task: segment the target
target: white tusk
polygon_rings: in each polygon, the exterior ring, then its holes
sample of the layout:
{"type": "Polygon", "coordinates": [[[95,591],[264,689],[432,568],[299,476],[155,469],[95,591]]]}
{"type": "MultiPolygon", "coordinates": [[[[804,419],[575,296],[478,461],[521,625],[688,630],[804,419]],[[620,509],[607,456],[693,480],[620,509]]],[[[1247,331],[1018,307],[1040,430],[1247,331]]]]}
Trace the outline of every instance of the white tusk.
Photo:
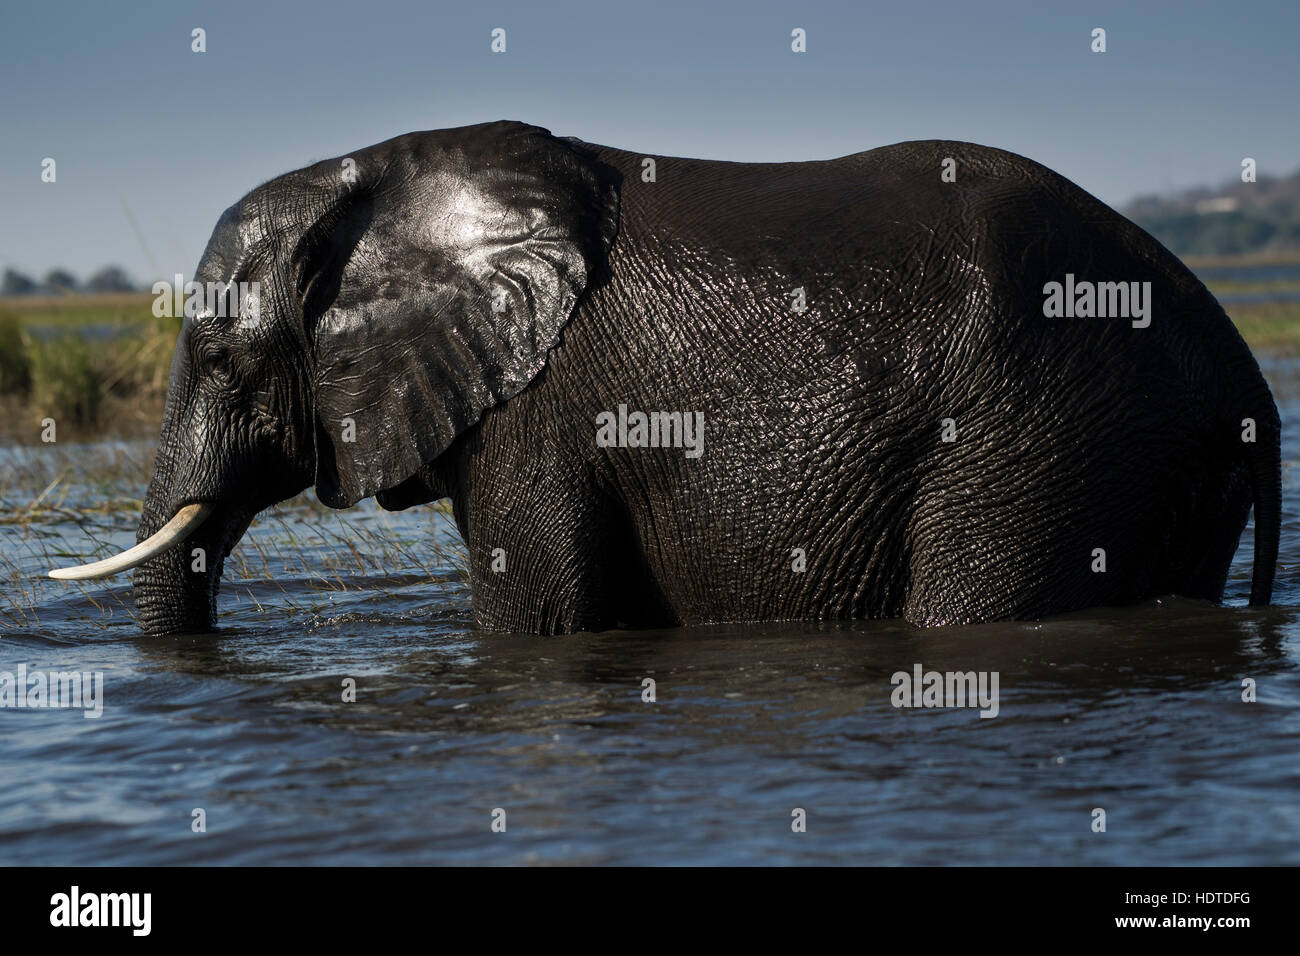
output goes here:
{"type": "Polygon", "coordinates": [[[214,505],[207,503],[196,503],[181,507],[170,521],[148,539],[115,556],[80,566],[48,571],[49,577],[62,580],[93,579],[107,577],[132,568],[168,550],[181,541],[201,524],[214,511],[214,505]]]}

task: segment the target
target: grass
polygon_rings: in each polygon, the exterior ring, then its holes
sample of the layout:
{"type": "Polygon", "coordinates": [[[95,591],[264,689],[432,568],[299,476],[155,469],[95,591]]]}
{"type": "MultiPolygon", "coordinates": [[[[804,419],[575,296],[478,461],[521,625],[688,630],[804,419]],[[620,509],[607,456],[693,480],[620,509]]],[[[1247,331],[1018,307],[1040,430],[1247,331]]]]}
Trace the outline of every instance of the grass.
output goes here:
{"type": "MultiPolygon", "coordinates": [[[[124,445],[71,448],[41,447],[13,453],[0,466],[0,631],[53,626],[74,619],[77,625],[103,629],[135,618],[127,576],[111,582],[76,582],[75,590],[44,580],[47,568],[103,557],[115,550],[107,539],[135,528],[152,463],[149,454],[124,445]]],[[[432,524],[450,509],[446,503],[395,516],[370,505],[344,514],[326,508],[308,492],[262,513],[226,562],[221,609],[268,616],[284,612],[335,614],[341,606],[330,597],[342,593],[398,596],[413,589],[426,589],[429,599],[469,580],[463,548],[442,543],[432,524]]]]}
{"type": "Polygon", "coordinates": [[[1228,308],[1230,316],[1248,345],[1256,352],[1291,355],[1300,353],[1300,303],[1262,303],[1249,305],[1237,305],[1228,308]]]}
{"type": "MultiPolygon", "coordinates": [[[[405,589],[433,587],[439,593],[469,581],[463,550],[438,545],[427,522],[422,522],[423,534],[396,532],[388,521],[381,527],[368,527],[338,516],[310,515],[280,506],[262,515],[226,561],[220,608],[227,612],[240,606],[255,607],[261,616],[287,610],[298,614],[337,613],[340,607],[328,596],[347,592],[397,596],[405,589]]],[[[69,593],[62,587],[53,595],[41,570],[82,559],[50,546],[38,535],[24,534],[22,553],[10,547],[0,550],[0,577],[5,595],[0,600],[0,630],[42,627],[42,611],[67,621],[69,593]]],[[[79,616],[78,623],[104,629],[120,621],[136,619],[127,576],[116,582],[74,582],[78,595],[97,613],[79,616]]],[[[70,520],[60,508],[32,517],[24,531],[40,520],[70,520]]],[[[77,526],[90,533],[81,515],[77,526]]],[[[6,535],[11,546],[18,536],[6,535]]]]}
{"type": "Polygon", "coordinates": [[[152,296],[107,295],[103,296],[15,299],[0,302],[0,406],[4,413],[0,431],[16,442],[40,441],[41,421],[52,418],[61,434],[97,433],[109,426],[156,425],[161,413],[179,321],[152,315],[152,296]]]}
{"type": "Polygon", "coordinates": [[[115,326],[124,328],[153,322],[152,308],[155,297],[148,293],[98,293],[94,294],[70,294],[59,296],[34,296],[0,300],[0,305],[19,314],[25,326],[32,329],[79,331],[89,326],[115,326]]]}

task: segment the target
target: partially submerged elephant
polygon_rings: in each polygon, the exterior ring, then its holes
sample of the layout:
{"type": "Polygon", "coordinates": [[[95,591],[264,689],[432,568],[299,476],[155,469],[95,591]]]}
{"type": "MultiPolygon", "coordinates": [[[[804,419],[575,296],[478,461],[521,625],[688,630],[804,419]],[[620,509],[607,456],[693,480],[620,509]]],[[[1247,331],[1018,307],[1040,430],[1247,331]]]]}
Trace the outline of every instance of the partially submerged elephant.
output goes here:
{"type": "Polygon", "coordinates": [[[730,621],[903,616],[918,626],[1031,617],[1172,593],[1217,601],[1252,503],[1256,518],[1252,604],[1269,602],[1280,527],[1279,415],[1252,354],[1207,289],[1150,235],[1052,171],[1011,153],[959,142],[915,141],[822,162],[751,164],[654,157],[554,137],[538,127],[502,122],[405,136],[283,176],[256,189],[222,215],[197,270],[200,283],[258,283],[259,309],[208,308],[185,320],[176,348],[161,436],[135,549],[60,577],[103,576],[135,565],[140,625],[150,632],[202,631],[214,626],[222,562],[258,512],[313,485],[323,503],[343,509],[370,495],[392,510],[449,497],[469,551],[475,621],[487,629],[544,632],[730,621]],[[190,556],[196,547],[212,557],[199,572],[190,556]]]}

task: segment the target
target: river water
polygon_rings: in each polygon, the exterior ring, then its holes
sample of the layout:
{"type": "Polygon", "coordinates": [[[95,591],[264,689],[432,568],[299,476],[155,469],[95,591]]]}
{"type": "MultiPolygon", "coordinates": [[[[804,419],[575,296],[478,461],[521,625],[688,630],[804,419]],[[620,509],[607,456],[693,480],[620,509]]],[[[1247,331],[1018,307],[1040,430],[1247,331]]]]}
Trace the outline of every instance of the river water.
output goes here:
{"type": "Polygon", "coordinates": [[[143,639],[130,621],[126,583],[80,587],[39,579],[60,553],[131,544],[136,511],[116,498],[142,495],[150,443],[0,451],[0,495],[8,512],[36,497],[51,474],[64,476],[42,501],[53,509],[31,522],[0,525],[0,670],[102,672],[102,717],[87,719],[79,709],[0,709],[0,853],[8,864],[434,864],[453,863],[794,864],[1300,864],[1300,588],[1294,568],[1300,551],[1300,381],[1291,363],[1266,362],[1284,418],[1284,520],[1276,607],[1249,609],[1250,535],[1243,537],[1224,608],[1173,599],[1040,622],[919,631],[897,623],[739,626],[546,638],[479,634],[471,628],[462,552],[446,514],[430,508],[388,516],[372,506],[337,515],[303,504],[283,506],[254,525],[226,578],[224,633],[200,639],[143,639]],[[983,720],[976,709],[904,709],[891,706],[892,673],[923,669],[998,672],[999,714],[983,720]],[[116,484],[97,477],[95,463],[118,469],[116,484]],[[1243,679],[1254,681],[1256,701],[1242,702],[1243,679]]]}

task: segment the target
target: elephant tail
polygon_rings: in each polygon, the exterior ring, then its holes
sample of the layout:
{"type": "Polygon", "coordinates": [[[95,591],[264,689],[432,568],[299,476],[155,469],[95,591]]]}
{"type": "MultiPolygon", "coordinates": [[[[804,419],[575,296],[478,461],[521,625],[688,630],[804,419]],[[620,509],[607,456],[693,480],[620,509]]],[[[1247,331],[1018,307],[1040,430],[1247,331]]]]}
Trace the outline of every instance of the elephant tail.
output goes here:
{"type": "Polygon", "coordinates": [[[1269,395],[1270,421],[1260,423],[1258,438],[1254,443],[1245,443],[1251,476],[1254,516],[1254,548],[1252,585],[1250,605],[1266,605],[1270,603],[1279,546],[1281,499],[1280,448],[1280,425],[1275,407],[1269,395]]]}

